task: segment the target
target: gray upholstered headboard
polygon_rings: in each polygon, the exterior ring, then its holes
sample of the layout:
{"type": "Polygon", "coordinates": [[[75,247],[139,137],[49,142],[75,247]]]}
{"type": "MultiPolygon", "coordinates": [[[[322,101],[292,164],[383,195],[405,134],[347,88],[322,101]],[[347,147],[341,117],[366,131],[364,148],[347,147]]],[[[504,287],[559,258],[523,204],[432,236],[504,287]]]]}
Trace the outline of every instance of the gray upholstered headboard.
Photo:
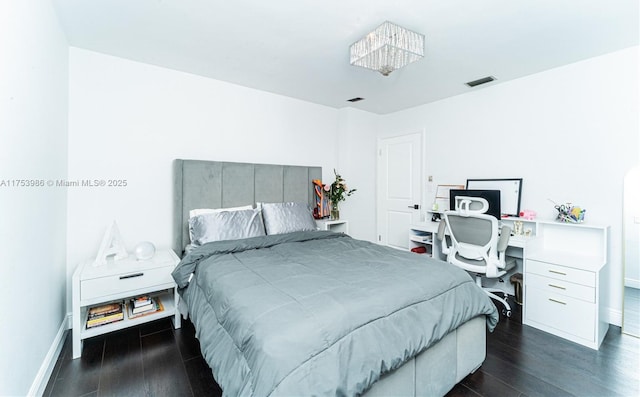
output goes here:
{"type": "Polygon", "coordinates": [[[258,202],[308,202],[312,208],[315,205],[312,180],[322,178],[322,167],[314,167],[225,162],[179,159],[174,161],[174,239],[173,248],[180,257],[185,247],[189,243],[188,222],[190,210],[198,208],[222,208],[246,205],[258,202]]]}

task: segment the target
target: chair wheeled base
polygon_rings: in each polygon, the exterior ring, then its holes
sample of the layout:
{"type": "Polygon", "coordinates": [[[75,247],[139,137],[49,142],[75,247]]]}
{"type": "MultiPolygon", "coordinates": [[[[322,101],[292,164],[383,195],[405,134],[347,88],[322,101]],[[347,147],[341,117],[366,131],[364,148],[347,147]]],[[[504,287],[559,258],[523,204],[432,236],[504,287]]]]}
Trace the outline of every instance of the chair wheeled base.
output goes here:
{"type": "Polygon", "coordinates": [[[485,291],[486,294],[491,298],[503,304],[505,306],[502,310],[502,314],[509,318],[511,317],[512,311],[510,306],[506,299],[508,298],[508,294],[500,289],[483,287],[482,284],[482,274],[476,274],[475,277],[476,284],[485,291]],[[495,294],[500,293],[504,296],[502,298],[495,294]]]}

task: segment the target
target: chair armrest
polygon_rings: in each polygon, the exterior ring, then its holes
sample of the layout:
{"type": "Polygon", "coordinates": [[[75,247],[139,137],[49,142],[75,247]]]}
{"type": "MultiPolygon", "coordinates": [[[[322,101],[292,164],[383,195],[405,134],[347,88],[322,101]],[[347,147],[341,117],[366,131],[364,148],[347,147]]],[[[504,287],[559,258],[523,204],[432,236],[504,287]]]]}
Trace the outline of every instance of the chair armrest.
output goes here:
{"type": "Polygon", "coordinates": [[[500,239],[498,240],[497,249],[498,252],[504,252],[507,248],[510,236],[511,230],[512,229],[508,226],[502,226],[501,231],[500,239]]]}
{"type": "Polygon", "coordinates": [[[441,220],[439,224],[437,233],[436,237],[440,242],[441,250],[442,254],[447,255],[449,254],[450,250],[449,251],[449,246],[447,245],[446,234],[446,222],[445,220],[441,220]]]}
{"type": "Polygon", "coordinates": [[[443,220],[442,219],[439,223],[437,234],[437,237],[439,241],[443,241],[445,236],[446,226],[446,222],[443,220]]]}

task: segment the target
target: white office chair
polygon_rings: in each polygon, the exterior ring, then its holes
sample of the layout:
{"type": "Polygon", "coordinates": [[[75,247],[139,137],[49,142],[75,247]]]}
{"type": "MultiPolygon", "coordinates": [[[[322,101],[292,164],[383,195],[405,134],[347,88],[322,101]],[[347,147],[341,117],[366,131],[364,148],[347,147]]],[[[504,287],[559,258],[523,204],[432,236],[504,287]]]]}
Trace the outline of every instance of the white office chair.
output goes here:
{"type": "Polygon", "coordinates": [[[483,276],[490,278],[500,278],[515,266],[515,259],[505,260],[505,254],[511,230],[508,226],[503,226],[500,234],[498,228],[498,220],[494,217],[484,213],[488,208],[488,202],[482,198],[468,197],[457,197],[456,211],[444,211],[444,219],[440,225],[437,237],[441,241],[442,251],[446,256],[448,262],[475,274],[476,284],[480,287],[492,298],[502,303],[505,307],[501,313],[511,318],[511,308],[506,300],[507,294],[499,289],[482,287],[481,280],[483,276]],[[447,241],[445,228],[449,230],[450,246],[447,241]],[[504,297],[500,297],[494,293],[502,293],[504,297]],[[471,209],[473,205],[477,209],[471,209]]]}

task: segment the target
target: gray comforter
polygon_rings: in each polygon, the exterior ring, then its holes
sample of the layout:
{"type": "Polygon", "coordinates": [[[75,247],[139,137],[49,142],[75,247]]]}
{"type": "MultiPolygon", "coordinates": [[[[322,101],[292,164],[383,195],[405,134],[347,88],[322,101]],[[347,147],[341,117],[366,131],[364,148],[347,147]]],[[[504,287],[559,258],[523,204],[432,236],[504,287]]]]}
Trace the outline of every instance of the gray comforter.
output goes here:
{"type": "Polygon", "coordinates": [[[491,301],[466,272],[444,262],[354,239],[342,234],[318,231],[286,234],[210,243],[191,251],[172,273],[189,308],[203,354],[226,396],[252,396],[359,395],[367,389],[386,372],[396,369],[467,320],[479,315],[486,315],[488,328],[492,331],[498,320],[497,310],[491,301]],[[191,272],[196,275],[189,283],[191,272]]]}

